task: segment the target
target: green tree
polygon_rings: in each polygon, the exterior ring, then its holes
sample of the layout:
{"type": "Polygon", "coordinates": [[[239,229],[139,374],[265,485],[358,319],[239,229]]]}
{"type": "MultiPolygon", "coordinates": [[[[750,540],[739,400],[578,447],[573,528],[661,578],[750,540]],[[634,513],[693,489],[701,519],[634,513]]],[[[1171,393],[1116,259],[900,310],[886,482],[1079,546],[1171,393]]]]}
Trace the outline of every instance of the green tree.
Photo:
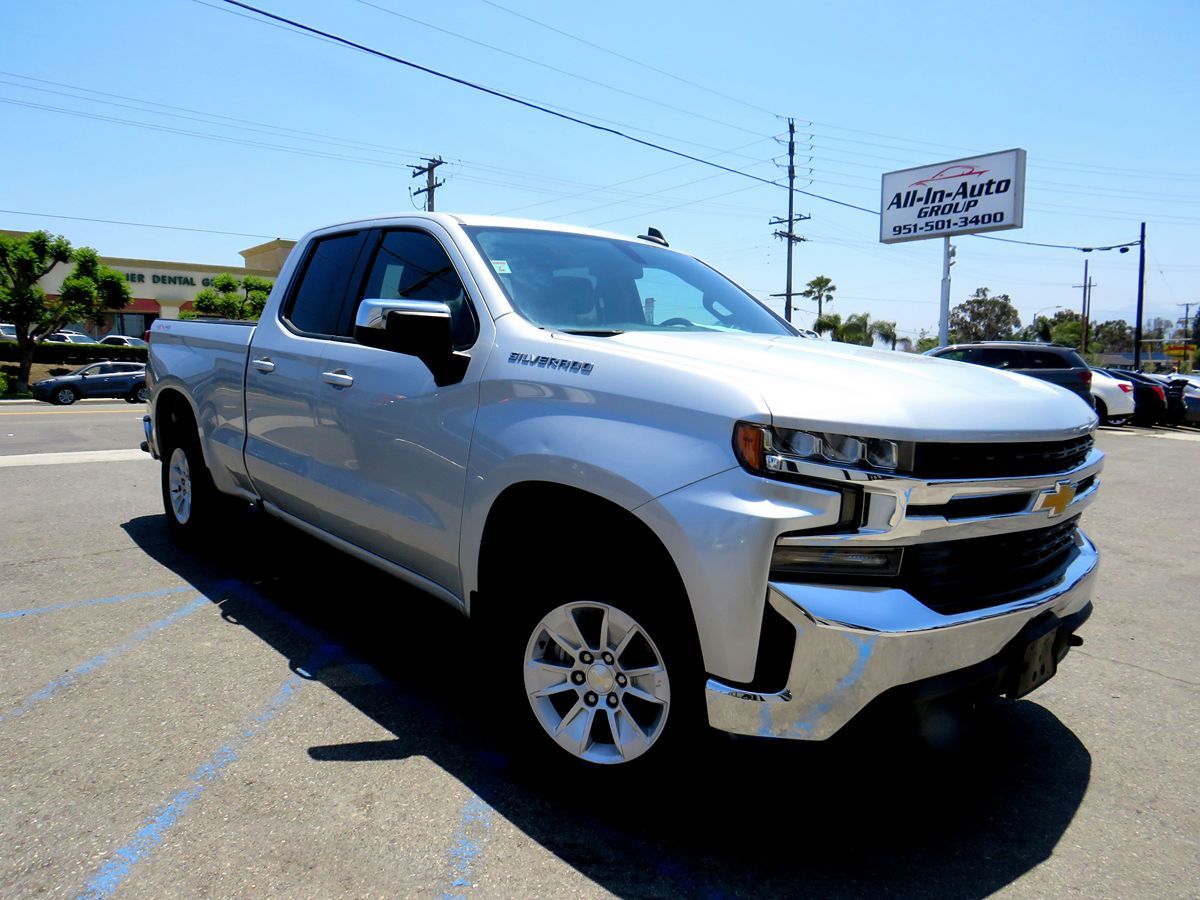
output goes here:
{"type": "Polygon", "coordinates": [[[1110,320],[1097,324],[1091,339],[1091,344],[1097,352],[1122,353],[1131,351],[1133,346],[1133,327],[1123,320],[1110,320]]]}
{"type": "Polygon", "coordinates": [[[223,273],[212,278],[212,285],[201,290],[194,299],[193,306],[196,313],[237,320],[258,319],[264,306],[272,286],[271,280],[252,275],[240,278],[230,273],[223,273]]]}
{"type": "Polygon", "coordinates": [[[992,295],[987,287],[979,287],[969,299],[950,310],[949,327],[952,342],[964,342],[1011,339],[1020,325],[1019,314],[1008,294],[992,295]]]}
{"type": "Polygon", "coordinates": [[[806,288],[800,295],[818,303],[818,321],[823,315],[823,305],[827,302],[832,302],[834,293],[837,289],[828,276],[818,276],[807,283],[806,288]]]}
{"type": "Polygon", "coordinates": [[[939,344],[937,336],[928,334],[924,328],[919,333],[915,348],[915,352],[924,353],[929,350],[936,348],[939,344]]]}
{"type": "Polygon", "coordinates": [[[102,322],[107,313],[124,308],[132,297],[125,277],[101,263],[95,250],[86,247],[73,250],[68,239],[39,230],[23,236],[13,238],[0,235],[0,319],[15,325],[19,356],[19,364],[16,391],[26,392],[36,346],[46,337],[71,322],[89,319],[102,322]],[[57,298],[50,300],[37,282],[58,265],[74,261],[75,269],[65,278],[57,298]]]}

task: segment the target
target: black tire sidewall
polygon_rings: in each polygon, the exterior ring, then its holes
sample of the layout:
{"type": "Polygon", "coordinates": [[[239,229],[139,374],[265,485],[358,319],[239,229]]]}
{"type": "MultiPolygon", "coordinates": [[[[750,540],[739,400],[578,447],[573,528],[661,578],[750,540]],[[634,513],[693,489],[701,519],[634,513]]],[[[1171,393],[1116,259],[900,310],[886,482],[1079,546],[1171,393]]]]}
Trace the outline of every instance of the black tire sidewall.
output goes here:
{"type": "Polygon", "coordinates": [[[212,520],[216,503],[216,491],[205,463],[197,441],[190,440],[166,445],[163,450],[161,472],[161,488],[164,511],[171,531],[180,539],[193,539],[205,533],[212,520]],[[169,473],[172,456],[177,448],[182,449],[187,459],[191,492],[191,510],[187,522],[182,523],[176,518],[170,499],[169,473]]]}
{"type": "Polygon", "coordinates": [[[54,404],[59,405],[71,405],[76,402],[79,398],[78,392],[74,389],[69,387],[56,388],[53,395],[54,404]],[[64,400],[60,399],[63,393],[70,395],[70,400],[64,400]]]}
{"type": "Polygon", "coordinates": [[[540,599],[513,605],[506,626],[496,628],[480,622],[483,630],[503,637],[507,689],[499,711],[512,730],[509,735],[535,766],[550,766],[567,775],[604,779],[622,777],[629,773],[655,773],[681,756],[688,738],[700,738],[707,729],[704,696],[705,680],[698,647],[690,646],[687,636],[695,633],[672,618],[691,614],[685,603],[668,602],[670,596],[647,585],[594,585],[588,588],[532,591],[540,599]],[[524,681],[525,652],[534,630],[545,615],[560,606],[575,602],[604,603],[629,615],[646,631],[662,656],[670,682],[671,698],[665,729],[649,750],[629,762],[606,765],[577,758],[559,746],[540,724],[527,698],[524,681]]]}

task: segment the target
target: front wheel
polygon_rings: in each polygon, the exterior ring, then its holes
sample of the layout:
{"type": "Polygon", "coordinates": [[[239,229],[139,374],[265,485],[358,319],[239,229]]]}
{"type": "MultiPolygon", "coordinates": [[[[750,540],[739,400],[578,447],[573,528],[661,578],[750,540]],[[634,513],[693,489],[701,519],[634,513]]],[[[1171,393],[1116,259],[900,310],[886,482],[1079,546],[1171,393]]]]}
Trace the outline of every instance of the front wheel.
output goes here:
{"type": "Polygon", "coordinates": [[[74,388],[68,387],[63,387],[56,389],[53,395],[53,400],[56,405],[71,405],[78,399],[78,395],[74,388]]]}
{"type": "Polygon", "coordinates": [[[675,645],[672,630],[665,629],[652,612],[622,598],[571,601],[551,608],[534,621],[527,617],[523,680],[526,722],[532,712],[531,739],[552,752],[546,738],[580,764],[612,766],[665,758],[692,716],[700,712],[687,700],[699,698],[704,685],[683,648],[675,645]]]}

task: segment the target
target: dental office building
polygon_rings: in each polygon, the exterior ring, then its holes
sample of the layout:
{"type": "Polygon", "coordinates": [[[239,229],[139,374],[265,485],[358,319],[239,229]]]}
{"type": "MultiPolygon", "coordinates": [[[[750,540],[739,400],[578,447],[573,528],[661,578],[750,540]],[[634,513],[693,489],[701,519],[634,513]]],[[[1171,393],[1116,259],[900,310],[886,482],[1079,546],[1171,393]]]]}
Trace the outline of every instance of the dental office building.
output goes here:
{"type": "MultiPolygon", "coordinates": [[[[132,300],[122,311],[110,315],[103,329],[97,330],[88,323],[73,326],[98,338],[110,333],[140,337],[157,318],[176,319],[180,312],[191,308],[191,302],[199,291],[210,285],[213,278],[225,272],[241,277],[253,275],[272,280],[276,279],[295,241],[276,239],[239,251],[245,265],[239,267],[127,258],[99,257],[103,264],[121,273],[129,284],[132,300]]],[[[73,264],[58,264],[39,283],[50,297],[56,297],[63,282],[73,269],[73,264]]],[[[23,232],[3,231],[7,236],[20,236],[23,232]]]]}

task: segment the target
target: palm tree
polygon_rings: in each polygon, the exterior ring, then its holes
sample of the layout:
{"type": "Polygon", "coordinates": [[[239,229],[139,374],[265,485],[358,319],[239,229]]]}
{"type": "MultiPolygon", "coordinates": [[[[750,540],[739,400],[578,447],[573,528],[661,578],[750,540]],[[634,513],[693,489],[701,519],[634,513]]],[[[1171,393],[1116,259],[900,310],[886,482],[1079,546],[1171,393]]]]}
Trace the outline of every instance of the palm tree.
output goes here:
{"type": "Polygon", "coordinates": [[[818,307],[818,320],[823,316],[823,304],[827,301],[832,302],[836,287],[828,276],[818,276],[807,283],[806,288],[800,295],[811,300],[816,300],[818,307]]]}
{"type": "Polygon", "coordinates": [[[872,320],[868,313],[859,313],[851,314],[843,321],[838,313],[820,316],[814,323],[814,329],[820,334],[830,333],[832,340],[865,346],[872,346],[876,338],[892,341],[894,350],[896,340],[895,323],[883,320],[872,320]]]}

